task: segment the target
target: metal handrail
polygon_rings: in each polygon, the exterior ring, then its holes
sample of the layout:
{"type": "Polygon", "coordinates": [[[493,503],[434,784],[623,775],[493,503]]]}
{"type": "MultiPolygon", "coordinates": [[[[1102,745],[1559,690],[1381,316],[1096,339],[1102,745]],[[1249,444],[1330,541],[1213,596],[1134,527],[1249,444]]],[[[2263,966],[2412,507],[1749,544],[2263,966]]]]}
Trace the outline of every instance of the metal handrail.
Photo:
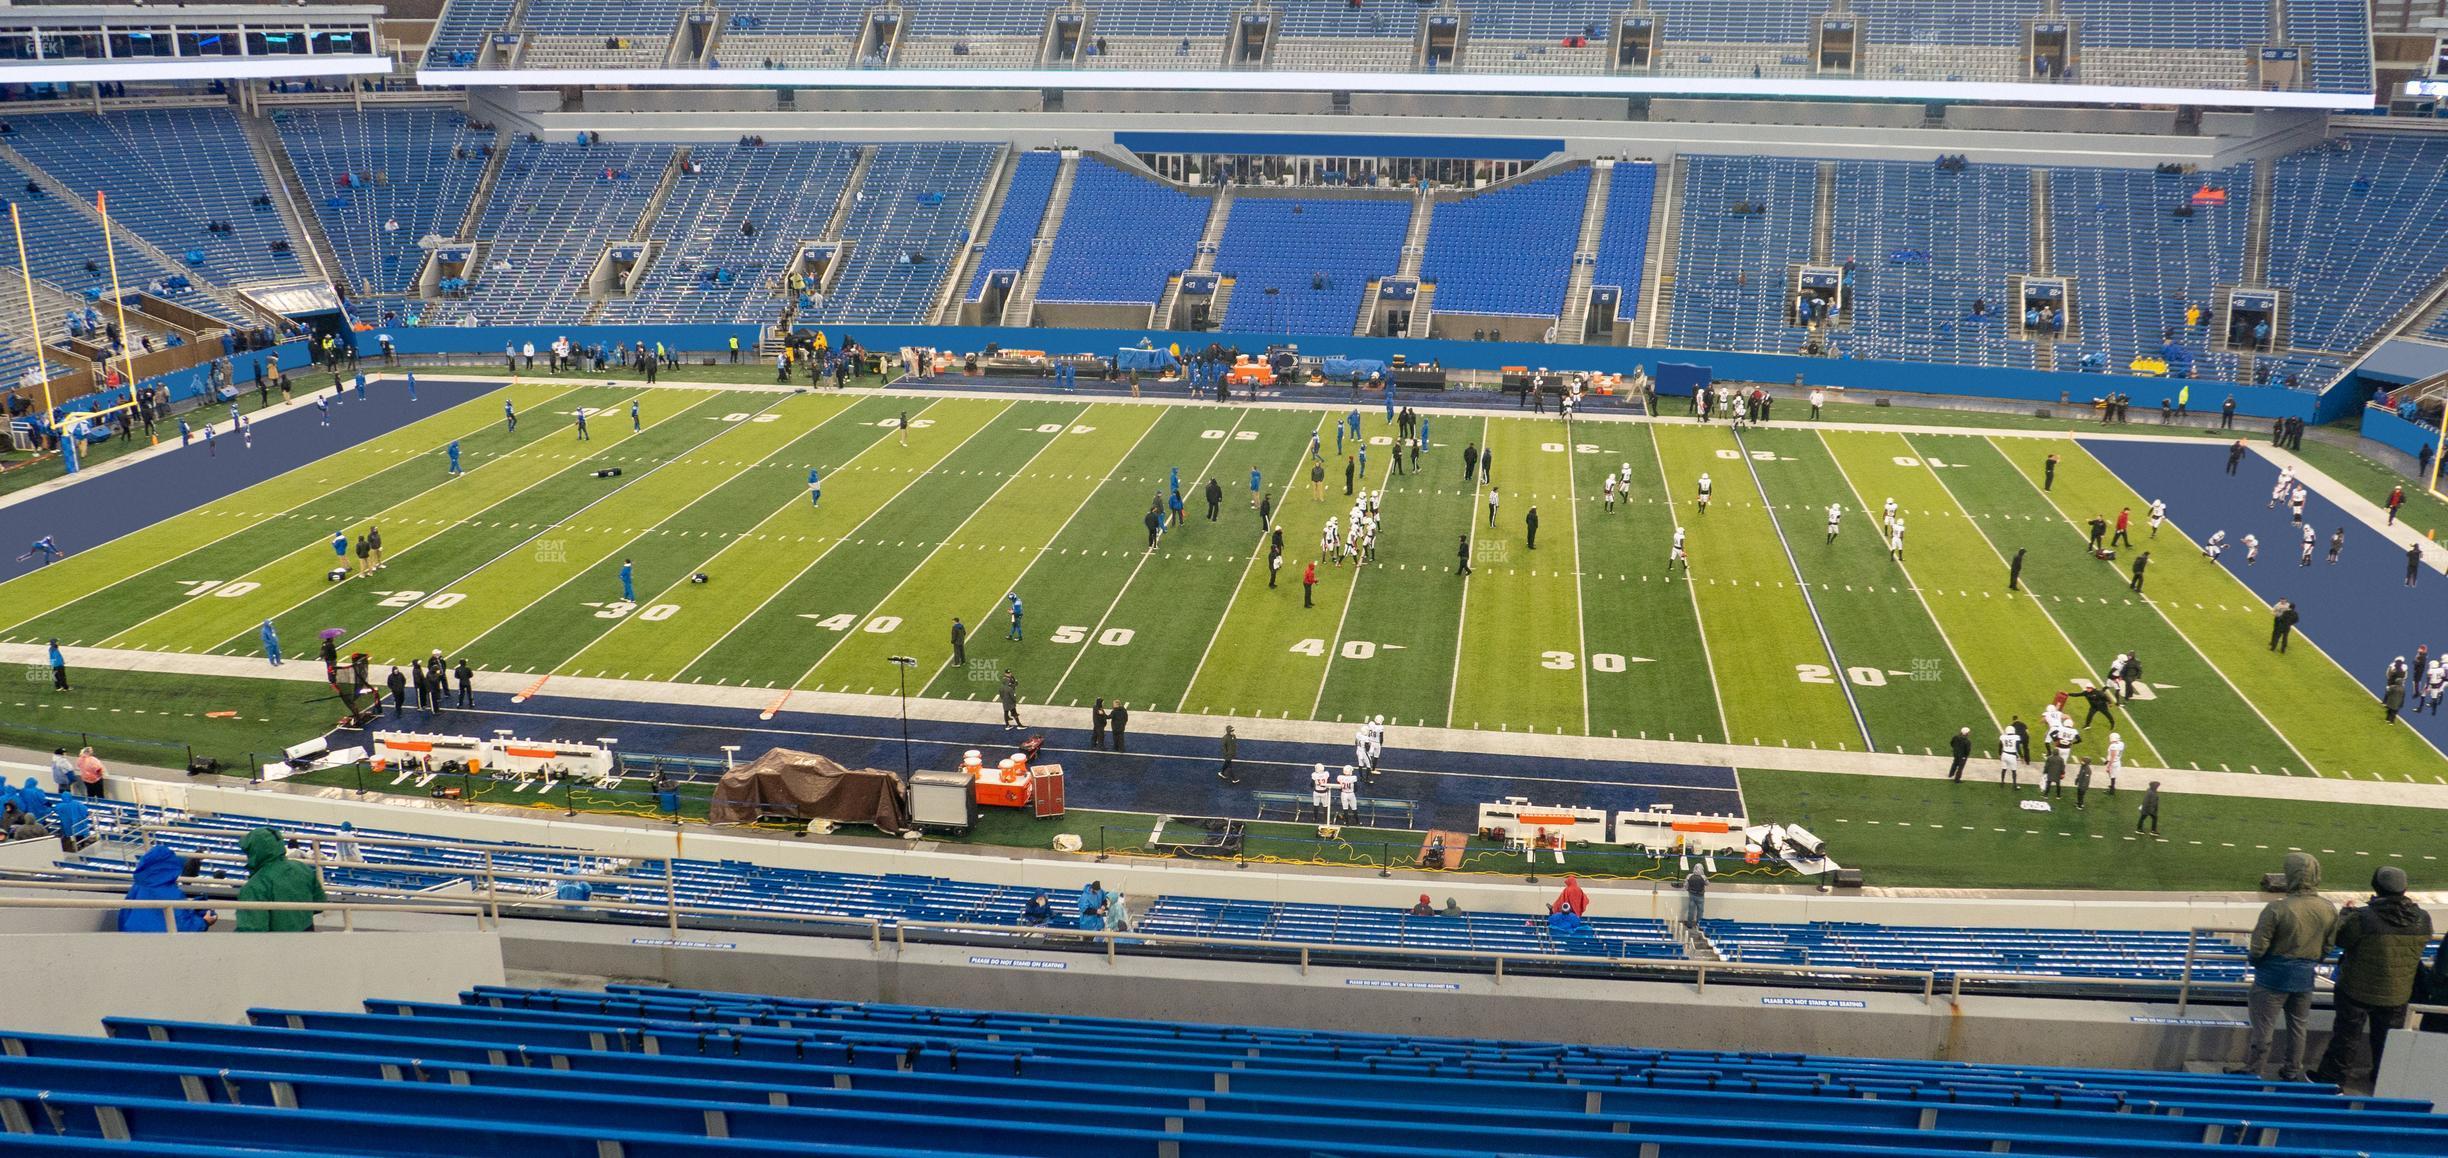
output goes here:
{"type": "MultiPolygon", "coordinates": [[[[304,847],[318,872],[336,868],[399,872],[415,866],[322,857],[323,844],[448,850],[482,855],[482,867],[443,866],[436,871],[467,877],[480,894],[476,905],[496,929],[504,909],[634,914],[645,911],[636,900],[573,900],[516,893],[503,898],[499,886],[504,881],[596,881],[634,887],[655,882],[634,876],[578,871],[544,872],[497,868],[494,854],[585,856],[631,862],[663,861],[664,925],[676,939],[684,918],[857,929],[880,951],[886,924],[891,924],[896,954],[906,950],[909,930],[995,938],[1034,937],[1103,945],[1108,962],[1116,960],[1122,943],[1297,953],[1299,970],[1306,975],[1316,954],[1357,957],[1388,963],[1429,959],[1487,963],[1500,984],[1508,963],[1597,968],[1668,979],[1690,976],[1696,992],[1704,992],[1710,977],[1787,978],[1800,988],[1833,978],[1917,982],[1924,1003],[1936,1001],[1943,971],[1674,958],[1620,958],[1580,954],[1385,946],[916,920],[886,921],[882,919],[678,903],[674,855],[642,857],[573,846],[484,843],[313,833],[288,838],[304,847]]],[[[2167,986],[2170,981],[2049,974],[1944,971],[1948,1003],[1960,1002],[1964,981],[2139,988],[2167,986]]],[[[2247,934],[2250,929],[2198,926],[2190,929],[2185,962],[2176,984],[2179,1016],[2187,1011],[2196,988],[2237,989],[2237,982],[2195,982],[2194,967],[2204,934],[2247,934]]],[[[128,826],[136,832],[226,836],[222,830],[144,823],[128,826]]],[[[429,893],[350,886],[341,891],[360,896],[430,897],[429,893]]],[[[41,876],[91,872],[99,876],[125,878],[107,870],[46,869],[41,876]]],[[[207,862],[243,862],[244,858],[215,853],[186,854],[207,862]]],[[[35,883],[0,870],[0,884],[15,887],[35,883]]],[[[348,922],[355,907],[332,906],[348,922]]],[[[407,905],[380,905],[394,912],[416,911],[407,905]]],[[[0,910],[13,901],[0,896],[0,910]]]]}

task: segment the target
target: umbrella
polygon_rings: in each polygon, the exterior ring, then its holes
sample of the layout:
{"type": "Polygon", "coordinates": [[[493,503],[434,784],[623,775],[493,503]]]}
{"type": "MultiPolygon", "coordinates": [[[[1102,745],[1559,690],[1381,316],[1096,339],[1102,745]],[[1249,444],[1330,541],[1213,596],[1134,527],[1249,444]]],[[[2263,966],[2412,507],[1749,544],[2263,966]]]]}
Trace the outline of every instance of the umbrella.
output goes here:
{"type": "Polygon", "coordinates": [[[326,628],[319,633],[320,638],[328,640],[335,640],[345,635],[345,630],[340,628],[326,628]]]}

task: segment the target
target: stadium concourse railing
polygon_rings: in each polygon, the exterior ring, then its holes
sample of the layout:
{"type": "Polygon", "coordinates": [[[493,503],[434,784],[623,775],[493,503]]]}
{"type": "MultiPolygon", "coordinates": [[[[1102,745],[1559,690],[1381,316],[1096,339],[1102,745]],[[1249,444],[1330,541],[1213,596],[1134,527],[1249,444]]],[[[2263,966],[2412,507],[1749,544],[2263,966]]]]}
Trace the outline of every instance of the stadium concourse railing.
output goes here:
{"type": "MultiPolygon", "coordinates": [[[[670,858],[632,858],[572,848],[317,834],[296,839],[319,878],[340,871],[423,871],[469,878],[468,897],[437,897],[436,892],[326,883],[334,904],[293,906],[341,913],[343,931],[353,931],[356,913],[367,912],[472,915],[480,928],[501,929],[504,916],[612,920],[659,919],[674,942],[684,929],[864,938],[874,951],[902,955],[914,944],[1004,944],[1020,940],[1051,951],[1098,951],[1112,964],[1125,954],[1182,955],[1286,964],[1304,976],[1318,966],[1480,971],[1499,984],[1511,975],[1590,977],[1692,984],[1695,994],[1716,983],[1917,993],[1925,1003],[1957,1004],[1967,995],[2126,997],[2175,1001],[2180,1015],[2205,998],[2237,1005],[2247,988],[2243,983],[2199,980],[2192,968],[2203,939],[2250,931],[2206,926],[2190,929],[2185,967],[2176,981],[2047,974],[1881,968],[1384,946],[828,915],[681,903],[670,858]],[[635,864],[663,861],[659,879],[600,872],[537,872],[497,866],[495,856],[590,856],[635,864]],[[350,852],[370,847],[459,853],[477,859],[473,866],[423,866],[324,854],[326,846],[350,852]],[[661,906],[635,899],[561,899],[550,891],[572,881],[661,889],[661,906]]],[[[124,890],[129,873],[53,866],[42,870],[0,870],[0,889],[90,893],[124,890]]],[[[111,898],[77,899],[0,895],[0,908],[209,908],[229,902],[199,893],[190,901],[140,905],[111,898]]],[[[146,823],[121,827],[120,832],[227,836],[226,831],[146,823]]],[[[204,852],[185,859],[243,868],[245,858],[204,852]]]]}

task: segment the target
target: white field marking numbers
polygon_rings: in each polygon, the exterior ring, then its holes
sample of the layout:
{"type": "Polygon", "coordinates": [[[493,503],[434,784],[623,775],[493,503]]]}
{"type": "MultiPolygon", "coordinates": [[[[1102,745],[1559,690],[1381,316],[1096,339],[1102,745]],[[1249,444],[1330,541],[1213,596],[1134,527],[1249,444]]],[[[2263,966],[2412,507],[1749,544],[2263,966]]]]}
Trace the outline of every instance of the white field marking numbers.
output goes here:
{"type": "MultiPolygon", "coordinates": [[[[1590,670],[1607,674],[1624,672],[1629,664],[1655,662],[1647,657],[1628,656],[1616,653],[1592,653],[1587,657],[1590,670]]],[[[1565,671],[1576,670],[1581,657],[1575,652],[1556,650],[1541,652],[1541,667],[1552,670],[1565,671]]]]}
{"type": "MultiPolygon", "coordinates": [[[[1850,682],[1857,686],[1873,688],[1887,686],[1887,674],[1883,669],[1856,666],[1845,669],[1845,675],[1850,682]]],[[[1802,683],[1832,685],[1837,683],[1833,669],[1825,665],[1807,664],[1797,664],[1796,669],[1798,678],[1802,683]]]]}
{"type": "MultiPolygon", "coordinates": [[[[1794,461],[1791,457],[1781,458],[1775,452],[1766,450],[1754,450],[1747,453],[1749,460],[1761,462],[1794,461]]],[[[1721,448],[1714,451],[1717,457],[1724,460],[1741,461],[1747,456],[1744,451],[1721,448]]]]}
{"type": "Polygon", "coordinates": [[[1949,463],[1934,457],[1924,458],[1916,458],[1912,456],[1894,456],[1892,460],[1897,467],[1915,468],[1925,465],[1934,469],[1943,469],[1965,465],[1949,463]]]}
{"type": "Polygon", "coordinates": [[[816,621],[816,626],[830,631],[845,632],[857,626],[869,633],[883,634],[895,631],[902,625],[902,618],[894,616],[877,616],[867,619],[862,628],[860,617],[853,613],[842,613],[827,615],[812,613],[802,613],[797,617],[816,621]]]}
{"type": "Polygon", "coordinates": [[[636,612],[635,619],[646,622],[661,622],[672,618],[680,609],[680,605],[667,603],[650,605],[641,610],[634,603],[622,601],[603,604],[589,603],[583,605],[598,607],[595,618],[620,619],[628,617],[632,612],[636,612]]]}
{"type": "MultiPolygon", "coordinates": [[[[1076,625],[1063,625],[1057,627],[1048,639],[1056,644],[1080,644],[1088,639],[1089,628],[1076,625]]],[[[1135,637],[1135,629],[1116,627],[1107,629],[1097,634],[1096,641],[1099,645],[1119,647],[1129,645],[1135,637]]]]}
{"type": "Polygon", "coordinates": [[[374,594],[386,596],[377,605],[386,608],[407,608],[421,606],[430,609],[446,609],[464,601],[465,593],[449,592],[435,594],[428,598],[425,591],[378,592],[374,594]]]}
{"type": "MultiPolygon", "coordinates": [[[[1229,433],[1232,441],[1256,441],[1258,437],[1257,431],[1236,431],[1229,433]]],[[[1228,431],[1219,429],[1202,430],[1201,438],[1212,440],[1222,440],[1227,438],[1228,431]]],[[[1390,441],[1382,439],[1371,440],[1381,442],[1390,441]]]]}
{"type": "MultiPolygon", "coordinates": [[[[1601,453],[1603,448],[1596,444],[1580,443],[1574,443],[1570,448],[1572,452],[1582,454],[1592,454],[1601,453]]],[[[1567,448],[1565,444],[1553,442],[1543,442],[1541,446],[1542,451],[1550,453],[1564,453],[1567,448]]]]}
{"type": "MultiPolygon", "coordinates": [[[[1060,423],[1046,423],[1034,428],[1037,433],[1052,434],[1064,433],[1067,429],[1070,434],[1087,434],[1095,431],[1096,427],[1081,425],[1071,425],[1067,427],[1060,423]]],[[[916,427],[919,423],[913,419],[912,426],[916,427]]]]}
{"type": "Polygon", "coordinates": [[[771,413],[753,414],[746,412],[735,412],[717,416],[708,416],[714,420],[729,423],[751,422],[762,423],[769,423],[777,421],[781,415],[771,413]]]}
{"type": "MultiPolygon", "coordinates": [[[[935,420],[924,418],[914,418],[907,421],[907,426],[911,429],[921,429],[933,426],[935,420]]],[[[898,429],[902,424],[898,418],[888,418],[872,423],[876,427],[888,429],[898,429]]]]}
{"type": "MultiPolygon", "coordinates": [[[[1374,641],[1353,639],[1343,641],[1336,650],[1340,657],[1349,660],[1367,660],[1376,657],[1380,651],[1397,651],[1406,650],[1406,645],[1378,643],[1374,641]]],[[[1290,652],[1316,658],[1327,657],[1329,647],[1328,642],[1321,638],[1309,638],[1298,641],[1289,648],[1290,652]]]]}
{"type": "Polygon", "coordinates": [[[220,597],[232,598],[241,597],[258,589],[261,583],[250,581],[205,580],[201,581],[177,581],[186,589],[185,596],[192,598],[210,594],[220,597]]]}

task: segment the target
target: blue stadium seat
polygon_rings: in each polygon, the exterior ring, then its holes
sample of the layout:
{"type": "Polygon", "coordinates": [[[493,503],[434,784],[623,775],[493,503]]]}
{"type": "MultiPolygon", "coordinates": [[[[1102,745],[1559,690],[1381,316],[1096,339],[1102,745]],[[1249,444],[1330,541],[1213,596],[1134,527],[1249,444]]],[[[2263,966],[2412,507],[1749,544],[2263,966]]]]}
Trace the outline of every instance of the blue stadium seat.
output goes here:
{"type": "Polygon", "coordinates": [[[656,246],[636,293],[609,301],[602,320],[617,323],[774,323],[784,303],[781,282],[803,243],[818,239],[843,197],[860,150],[854,145],[817,142],[777,142],[753,147],[727,143],[691,145],[688,160],[701,171],[681,175],[648,237],[656,246]],[[754,225],[754,233],[743,232],[743,222],[754,225]]]}
{"type": "Polygon", "coordinates": [[[1191,265],[1212,204],[1210,198],[1193,195],[1117,167],[1100,159],[1084,156],[1079,160],[1064,214],[1036,300],[1043,302],[1145,303],[1152,307],[1164,293],[1167,279],[1191,265]]]}
{"type": "Polygon", "coordinates": [[[979,302],[990,274],[1001,270],[1017,275],[1032,255],[1033,243],[1047,211],[1061,163],[1060,153],[1034,149],[1020,158],[993,226],[978,258],[973,278],[966,292],[966,301],[979,302]]]}
{"type": "Polygon", "coordinates": [[[1437,286],[1433,306],[1438,313],[1553,318],[1559,317],[1589,188],[1590,170],[1583,164],[1565,170],[1436,205],[1421,269],[1423,279],[1437,286]]]}
{"type": "Polygon", "coordinates": [[[1602,223],[1592,285],[1617,287],[1620,291],[1618,317],[1628,319],[1636,316],[1642,303],[1643,279],[1657,175],[1656,166],[1647,162],[1619,162],[1613,167],[1605,219],[1602,223]]]}
{"type": "Polygon", "coordinates": [[[237,285],[299,277],[304,270],[297,252],[274,252],[272,244],[289,240],[279,212],[252,204],[272,186],[253,161],[251,147],[233,112],[225,108],[150,108],[96,114],[66,113],[15,116],[9,146],[90,202],[97,192],[106,193],[114,222],[173,254],[203,253],[195,273],[222,285],[237,285]],[[209,222],[227,222],[229,233],[210,232],[209,222]]]}
{"type": "Polygon", "coordinates": [[[1411,199],[1355,196],[1294,198],[1247,193],[1235,196],[1214,266],[1217,273],[1236,280],[1221,323],[1238,329],[1262,332],[1350,334],[1368,281],[1397,273],[1412,208],[1411,199]]]}
{"type": "Polygon", "coordinates": [[[842,234],[852,245],[813,320],[820,322],[918,323],[932,319],[939,292],[965,250],[984,187],[1002,156],[1003,146],[981,143],[879,144],[859,186],[842,234]]]}
{"type": "Polygon", "coordinates": [[[486,163],[485,149],[495,134],[469,130],[464,112],[448,108],[361,111],[333,108],[288,108],[272,114],[283,144],[356,297],[412,293],[425,254],[418,241],[429,236],[456,237],[486,163]]]}

